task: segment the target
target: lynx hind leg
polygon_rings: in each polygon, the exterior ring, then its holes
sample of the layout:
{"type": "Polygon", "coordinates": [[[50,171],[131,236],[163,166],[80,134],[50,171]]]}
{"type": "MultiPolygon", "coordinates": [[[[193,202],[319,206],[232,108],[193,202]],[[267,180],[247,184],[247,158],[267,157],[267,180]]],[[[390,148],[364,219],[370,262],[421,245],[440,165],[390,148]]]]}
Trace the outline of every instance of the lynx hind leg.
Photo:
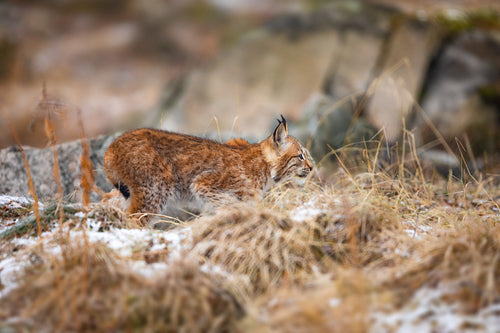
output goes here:
{"type": "Polygon", "coordinates": [[[118,155],[116,153],[119,142],[115,141],[107,150],[104,157],[104,167],[109,180],[121,193],[130,203],[127,212],[137,218],[144,222],[150,221],[154,214],[160,213],[172,196],[173,192],[174,180],[171,170],[168,166],[159,156],[151,155],[150,147],[140,147],[130,154],[118,155]]]}
{"type": "Polygon", "coordinates": [[[148,196],[143,189],[139,188],[134,191],[132,196],[131,196],[129,209],[127,210],[128,214],[136,218],[145,223],[149,222],[153,216],[146,214],[148,213],[155,213],[155,206],[147,202],[148,196]],[[144,213],[144,215],[140,213],[144,213]]]}
{"type": "Polygon", "coordinates": [[[112,149],[108,149],[105,154],[104,159],[104,168],[109,181],[114,187],[114,189],[108,193],[104,195],[101,201],[102,202],[109,205],[115,206],[125,211],[127,211],[130,205],[130,190],[128,186],[124,183],[116,171],[116,167],[114,163],[115,159],[112,149]]]}
{"type": "Polygon", "coordinates": [[[171,177],[162,176],[154,178],[150,176],[140,184],[135,184],[130,186],[130,206],[128,210],[128,214],[136,214],[135,216],[140,218],[141,221],[148,222],[152,220],[155,216],[155,215],[160,213],[167,207],[168,203],[173,197],[173,183],[171,177]]]}
{"type": "Polygon", "coordinates": [[[113,189],[112,191],[103,195],[101,202],[105,205],[116,207],[122,210],[123,211],[128,211],[128,209],[130,205],[130,200],[124,197],[122,193],[117,189],[113,189]]]}

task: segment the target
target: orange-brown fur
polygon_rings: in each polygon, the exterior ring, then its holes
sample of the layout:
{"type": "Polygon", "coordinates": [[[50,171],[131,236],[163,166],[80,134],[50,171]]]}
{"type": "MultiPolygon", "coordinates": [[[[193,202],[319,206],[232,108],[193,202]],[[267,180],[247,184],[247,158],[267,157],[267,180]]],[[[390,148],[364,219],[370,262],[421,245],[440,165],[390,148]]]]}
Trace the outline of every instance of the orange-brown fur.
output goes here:
{"type": "Polygon", "coordinates": [[[232,139],[224,144],[210,140],[187,135],[152,129],[139,129],[130,131],[117,138],[109,147],[104,156],[104,167],[110,182],[126,196],[130,196],[129,213],[145,212],[150,213],[158,213],[169,207],[194,202],[211,207],[215,207],[239,200],[247,200],[261,196],[269,188],[280,181],[304,179],[312,169],[312,163],[307,159],[308,153],[296,139],[288,135],[286,122],[283,117],[272,135],[260,143],[251,144],[241,139],[232,139]]]}
{"type": "Polygon", "coordinates": [[[239,138],[234,138],[225,142],[224,144],[231,147],[236,148],[245,148],[249,146],[250,144],[249,142],[243,139],[239,138]]]}

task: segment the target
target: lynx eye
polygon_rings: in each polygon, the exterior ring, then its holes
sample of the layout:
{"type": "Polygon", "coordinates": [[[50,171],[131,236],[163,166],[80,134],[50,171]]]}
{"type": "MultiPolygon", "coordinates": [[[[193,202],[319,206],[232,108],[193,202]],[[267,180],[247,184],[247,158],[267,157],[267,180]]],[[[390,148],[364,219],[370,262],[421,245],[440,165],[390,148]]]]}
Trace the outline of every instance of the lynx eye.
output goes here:
{"type": "Polygon", "coordinates": [[[304,154],[299,154],[297,157],[300,159],[298,160],[304,161],[305,159],[303,155],[304,154]]]}

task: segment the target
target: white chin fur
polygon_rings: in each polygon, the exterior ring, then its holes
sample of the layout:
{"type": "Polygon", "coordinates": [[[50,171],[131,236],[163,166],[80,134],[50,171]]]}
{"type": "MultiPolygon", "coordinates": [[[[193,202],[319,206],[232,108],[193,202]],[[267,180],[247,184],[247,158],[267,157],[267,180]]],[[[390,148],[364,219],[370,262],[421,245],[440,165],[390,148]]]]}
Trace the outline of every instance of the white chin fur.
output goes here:
{"type": "Polygon", "coordinates": [[[301,186],[305,184],[307,177],[294,177],[293,180],[294,183],[301,186]]]}

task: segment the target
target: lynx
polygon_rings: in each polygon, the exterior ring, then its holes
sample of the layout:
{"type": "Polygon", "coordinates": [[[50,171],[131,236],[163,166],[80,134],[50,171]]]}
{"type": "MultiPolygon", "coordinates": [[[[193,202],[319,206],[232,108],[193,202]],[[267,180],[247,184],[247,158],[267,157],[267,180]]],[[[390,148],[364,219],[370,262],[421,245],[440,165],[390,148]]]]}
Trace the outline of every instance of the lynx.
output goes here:
{"type": "Polygon", "coordinates": [[[212,209],[238,201],[245,201],[259,198],[274,185],[289,181],[302,184],[313,168],[308,151],[293,137],[288,135],[287,121],[282,116],[272,134],[260,143],[252,144],[242,139],[233,139],[223,143],[188,135],[153,129],[138,129],[127,132],[116,139],[108,148],[104,157],[104,168],[110,181],[129,202],[128,213],[157,213],[165,211],[172,207],[187,205],[193,205],[202,209],[212,209]]]}

